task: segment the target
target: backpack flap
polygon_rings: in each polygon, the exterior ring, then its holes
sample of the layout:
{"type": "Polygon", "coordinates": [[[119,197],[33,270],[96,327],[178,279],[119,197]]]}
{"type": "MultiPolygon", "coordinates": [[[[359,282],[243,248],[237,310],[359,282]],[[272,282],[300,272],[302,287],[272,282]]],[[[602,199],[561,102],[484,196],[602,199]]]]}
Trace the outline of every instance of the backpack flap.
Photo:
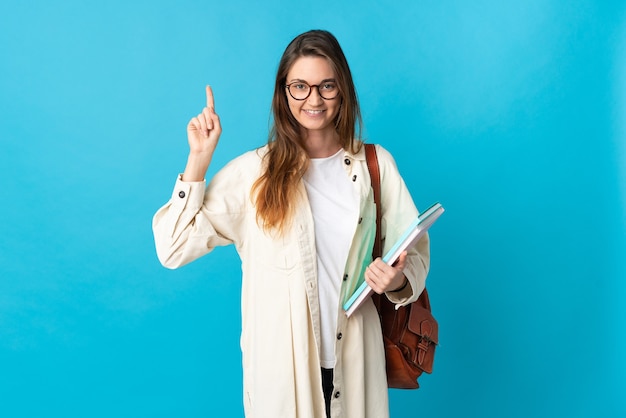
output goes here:
{"type": "Polygon", "coordinates": [[[418,303],[414,303],[411,307],[411,311],[409,315],[409,319],[406,332],[402,335],[400,343],[407,351],[408,357],[413,364],[428,373],[432,373],[435,348],[438,343],[438,324],[430,311],[418,303]]]}

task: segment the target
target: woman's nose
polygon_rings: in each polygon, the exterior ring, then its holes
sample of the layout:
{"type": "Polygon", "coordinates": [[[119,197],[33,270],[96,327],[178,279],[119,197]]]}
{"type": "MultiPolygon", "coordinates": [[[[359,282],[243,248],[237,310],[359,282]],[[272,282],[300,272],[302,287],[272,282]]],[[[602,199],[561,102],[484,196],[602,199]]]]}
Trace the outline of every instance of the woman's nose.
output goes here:
{"type": "Polygon", "coordinates": [[[323,103],[323,99],[320,94],[319,91],[319,86],[313,86],[312,85],[310,94],[308,100],[311,104],[318,105],[322,103],[323,103]]]}

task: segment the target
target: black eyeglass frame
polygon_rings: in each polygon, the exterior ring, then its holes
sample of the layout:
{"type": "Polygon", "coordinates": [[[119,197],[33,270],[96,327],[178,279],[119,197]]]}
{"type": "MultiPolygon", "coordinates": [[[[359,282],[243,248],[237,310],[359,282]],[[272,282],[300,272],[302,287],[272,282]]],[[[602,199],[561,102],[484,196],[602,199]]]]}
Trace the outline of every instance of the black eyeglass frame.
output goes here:
{"type": "Polygon", "coordinates": [[[283,85],[287,90],[289,94],[294,100],[301,101],[307,100],[310,96],[314,87],[317,88],[320,97],[325,100],[332,100],[338,97],[340,93],[338,86],[336,86],[337,90],[336,95],[331,98],[324,97],[320,89],[320,85],[323,85],[331,80],[326,80],[321,83],[317,85],[310,85],[303,81],[294,81],[290,83],[283,85]],[[295,97],[290,90],[290,86],[294,84],[303,84],[309,86],[309,91],[306,97],[300,99],[295,97]]]}

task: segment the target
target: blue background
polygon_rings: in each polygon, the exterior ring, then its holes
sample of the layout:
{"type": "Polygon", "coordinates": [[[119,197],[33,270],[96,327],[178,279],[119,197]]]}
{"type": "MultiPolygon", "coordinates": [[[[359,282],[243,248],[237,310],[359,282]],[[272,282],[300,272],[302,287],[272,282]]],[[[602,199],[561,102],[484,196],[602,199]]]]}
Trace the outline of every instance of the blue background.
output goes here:
{"type": "Polygon", "coordinates": [[[381,143],[393,153],[419,208],[439,199],[448,210],[432,230],[432,268],[428,283],[441,334],[434,374],[422,377],[420,391],[391,391],[392,417],[626,417],[626,283],[626,3],[617,1],[565,0],[495,1],[380,1],[260,2],[156,1],[52,2],[38,0],[0,4],[0,277],[0,417],[242,417],[239,308],[240,266],[232,246],[174,272],[160,267],[152,245],[151,216],[169,197],[176,175],[184,167],[187,151],[185,124],[204,106],[204,85],[212,84],[224,132],[209,175],[233,157],[266,141],[274,73],[282,51],[295,35],[312,28],[327,28],[338,37],[350,62],[360,96],[368,141],[381,143]]]}

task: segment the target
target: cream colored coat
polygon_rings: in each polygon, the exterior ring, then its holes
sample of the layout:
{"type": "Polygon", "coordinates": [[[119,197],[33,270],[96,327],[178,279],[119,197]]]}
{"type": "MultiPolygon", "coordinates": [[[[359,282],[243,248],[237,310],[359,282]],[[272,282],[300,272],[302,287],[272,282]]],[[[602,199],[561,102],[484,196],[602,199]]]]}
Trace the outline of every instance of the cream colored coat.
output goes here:
{"type": "MultiPolygon", "coordinates": [[[[254,205],[250,198],[250,187],[259,176],[265,147],[234,159],[213,178],[206,190],[204,182],[192,183],[177,181],[171,199],[154,215],[153,226],[158,258],[165,267],[176,268],[203,256],[217,246],[234,244],[242,261],[242,328],[241,343],[244,379],[244,408],[247,418],[325,418],[318,350],[320,346],[320,323],[316,268],[316,252],[313,220],[303,183],[292,225],[282,237],[271,236],[257,225],[254,205]]],[[[333,418],[384,418],[389,416],[384,353],[379,322],[374,304],[370,300],[348,319],[338,306],[336,361],[331,414],[333,418]]],[[[375,207],[363,148],[355,155],[345,151],[345,170],[361,198],[359,219],[345,219],[354,225],[354,235],[342,287],[342,299],[362,281],[364,268],[370,263],[375,230],[375,207]]],[[[385,252],[416,217],[418,212],[390,154],[377,145],[382,187],[382,236],[386,238],[384,248],[385,252]]],[[[399,305],[415,301],[424,287],[429,264],[429,245],[427,235],[409,254],[405,272],[410,284],[402,293],[387,293],[388,298],[399,305]]]]}

